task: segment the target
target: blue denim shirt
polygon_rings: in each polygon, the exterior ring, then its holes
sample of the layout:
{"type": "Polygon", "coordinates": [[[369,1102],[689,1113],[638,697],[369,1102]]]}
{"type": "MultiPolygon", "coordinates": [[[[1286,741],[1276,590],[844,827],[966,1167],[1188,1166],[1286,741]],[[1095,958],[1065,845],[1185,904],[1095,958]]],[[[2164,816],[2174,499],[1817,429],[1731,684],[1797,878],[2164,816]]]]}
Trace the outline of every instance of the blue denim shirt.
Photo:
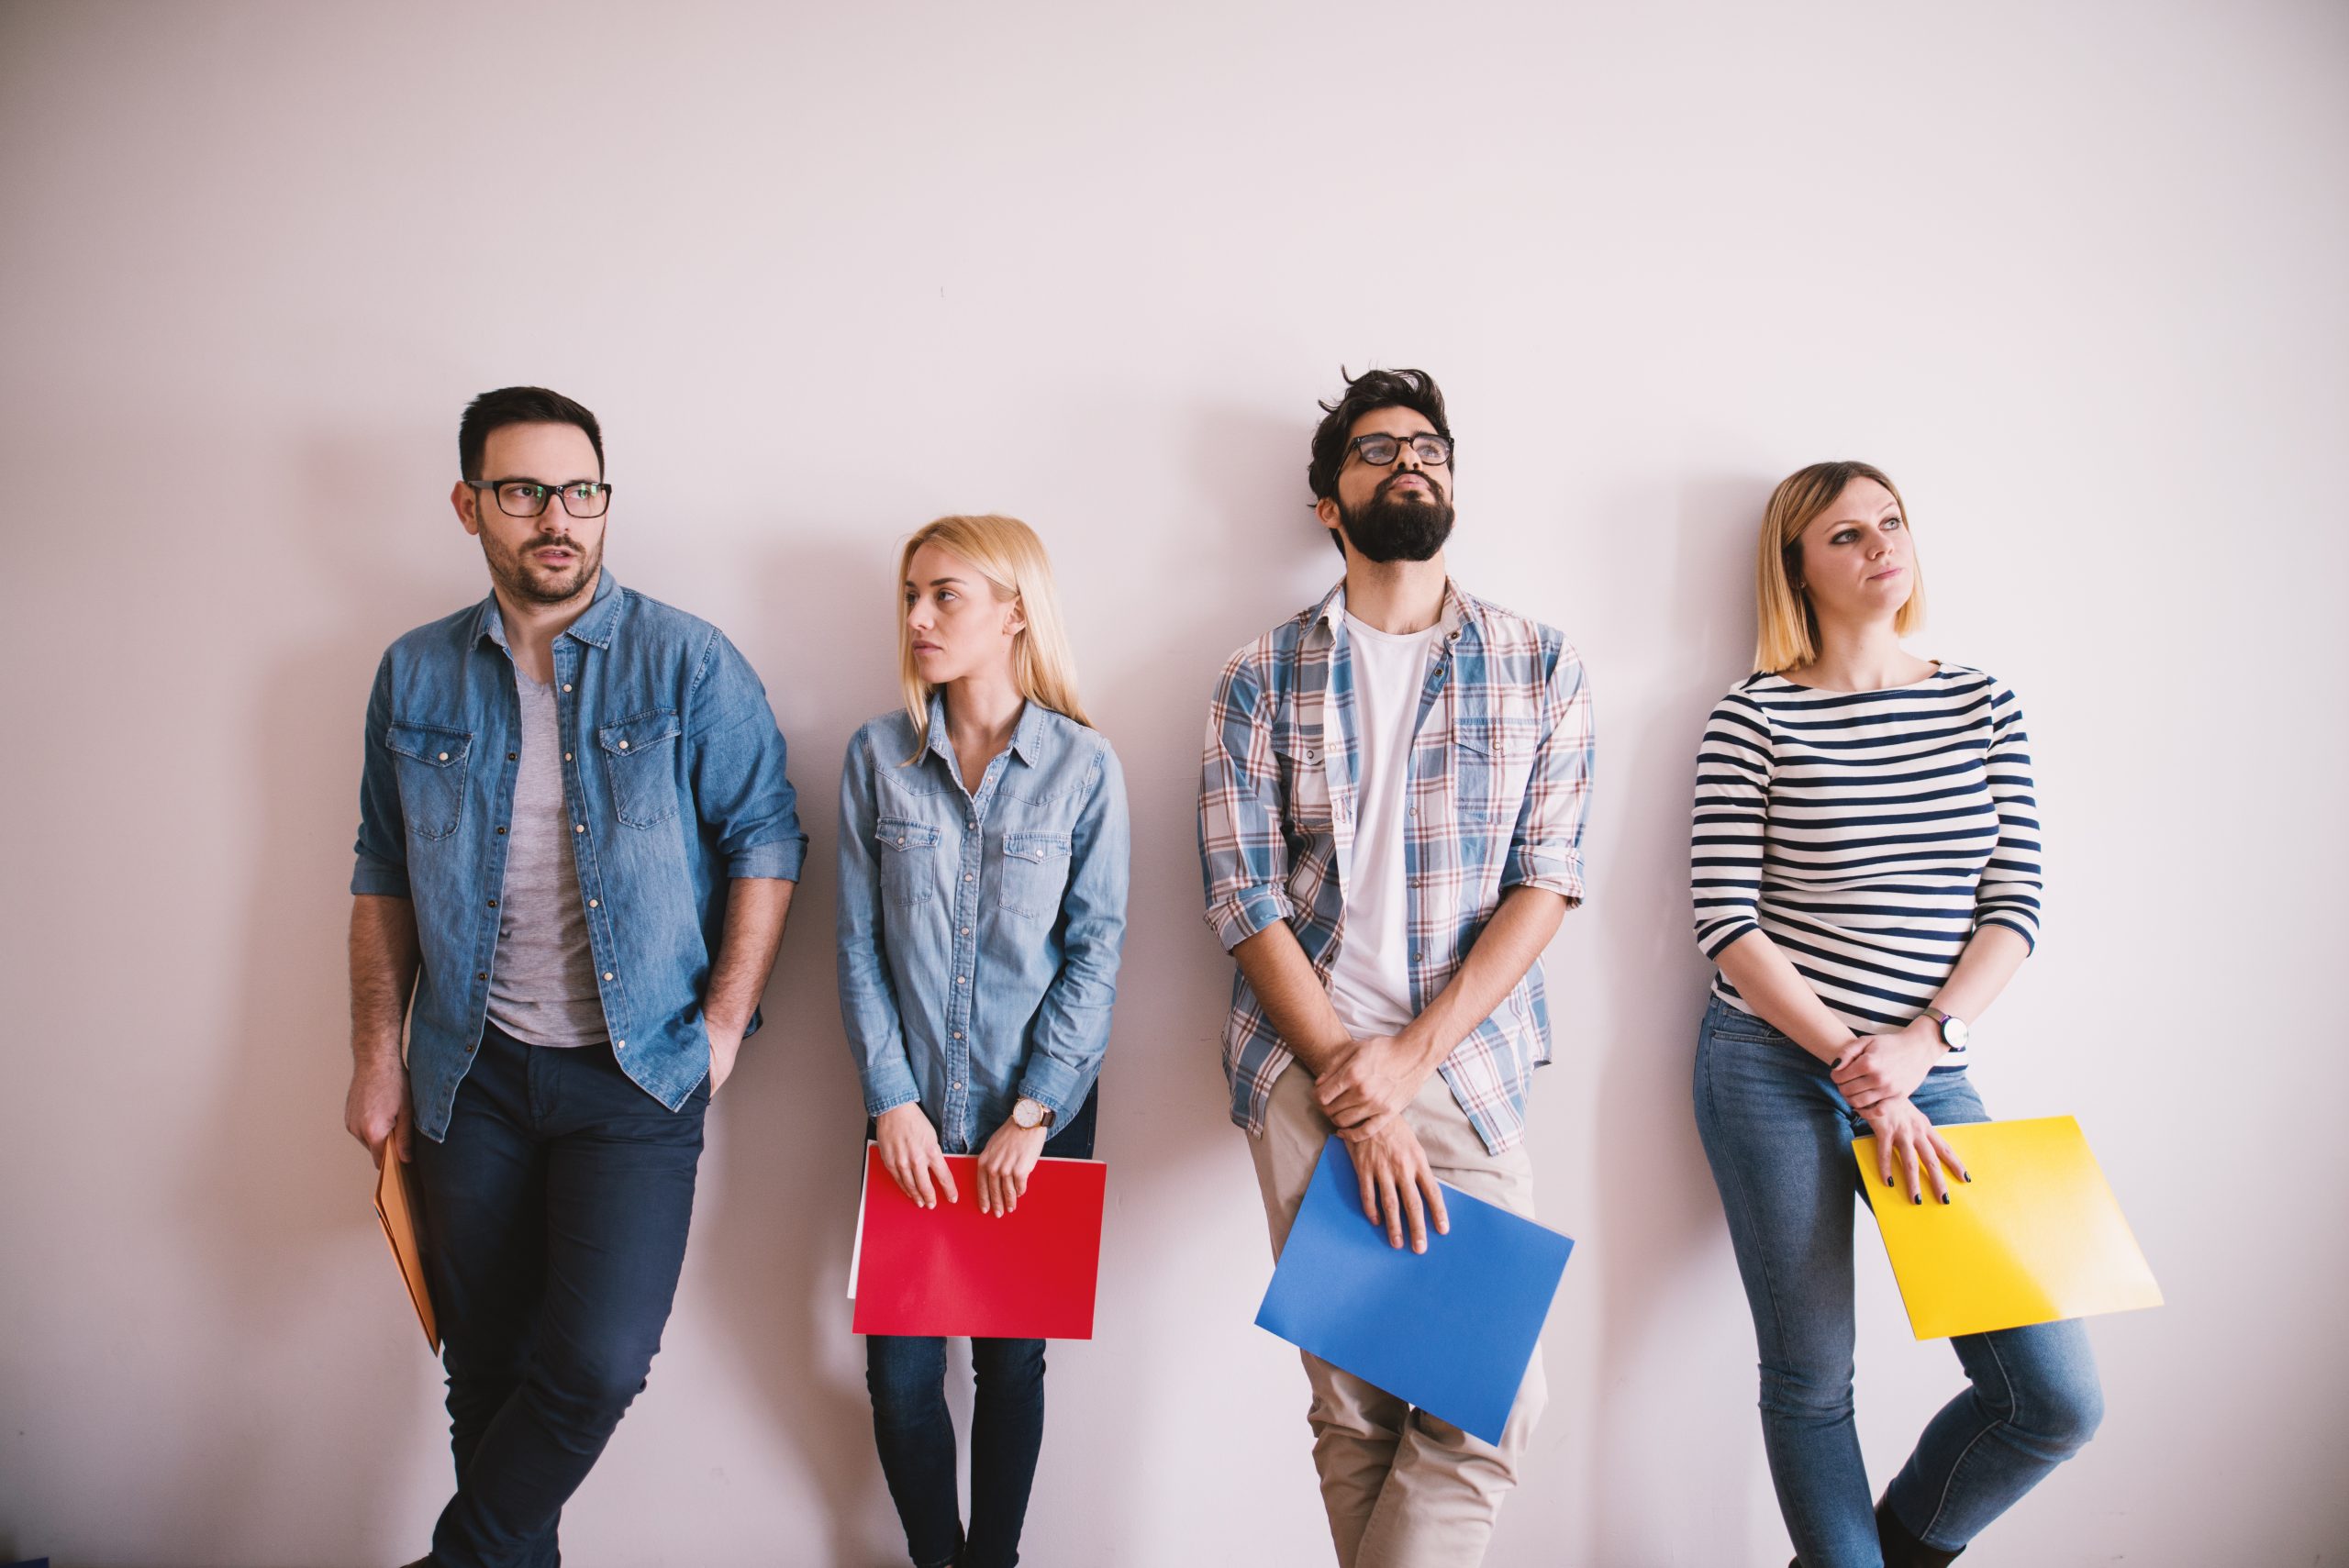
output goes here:
{"type": "Polygon", "coordinates": [[[1024,1095],[1067,1121],[1093,1086],[1108,1042],[1129,892],[1130,834],[1121,771],[1110,745],[1096,731],[1030,701],[1007,750],[990,762],[975,790],[966,790],[946,730],[942,702],[933,697],[925,744],[902,711],[868,721],[850,740],[841,784],[837,957],[842,1012],[869,1115],[918,1101],[950,1152],[982,1148],[1024,1095]]]}
{"type": "MultiPolygon", "coordinates": [[[[721,933],[729,878],[797,879],[807,843],[785,774],[785,748],[755,673],[714,626],[620,587],[607,571],[588,609],[552,643],[564,794],[606,1022],[617,1058],[633,1082],[674,1111],[708,1073],[709,1050],[700,1003],[721,933]]],[[[493,631],[500,617],[495,597],[402,636],[383,656],[367,706],[360,825],[351,892],[413,900],[422,962],[410,1022],[407,1062],[417,1127],[435,1141],[444,1138],[454,1097],[483,1037],[518,757],[520,713],[511,657],[493,631]]]]}

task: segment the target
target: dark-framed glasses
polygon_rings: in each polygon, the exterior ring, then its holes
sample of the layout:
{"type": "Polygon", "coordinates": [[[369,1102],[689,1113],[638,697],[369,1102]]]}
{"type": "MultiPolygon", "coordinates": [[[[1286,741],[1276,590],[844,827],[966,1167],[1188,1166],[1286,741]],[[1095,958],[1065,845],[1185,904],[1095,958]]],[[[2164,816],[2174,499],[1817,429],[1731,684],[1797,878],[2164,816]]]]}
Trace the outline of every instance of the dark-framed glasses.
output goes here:
{"type": "MultiPolygon", "coordinates": [[[[1388,467],[1397,461],[1406,442],[1405,439],[1389,434],[1374,433],[1354,438],[1348,443],[1367,466],[1388,467]]],[[[1447,465],[1454,450],[1453,439],[1432,432],[1423,432],[1408,438],[1408,445],[1419,464],[1431,467],[1447,465]]]]}
{"type": "Polygon", "coordinates": [[[603,516],[608,507],[612,486],[603,482],[576,482],[558,486],[525,479],[495,481],[464,481],[474,491],[490,490],[500,510],[507,515],[527,519],[543,515],[551,497],[560,495],[563,509],[573,517],[590,518],[603,516]]]}

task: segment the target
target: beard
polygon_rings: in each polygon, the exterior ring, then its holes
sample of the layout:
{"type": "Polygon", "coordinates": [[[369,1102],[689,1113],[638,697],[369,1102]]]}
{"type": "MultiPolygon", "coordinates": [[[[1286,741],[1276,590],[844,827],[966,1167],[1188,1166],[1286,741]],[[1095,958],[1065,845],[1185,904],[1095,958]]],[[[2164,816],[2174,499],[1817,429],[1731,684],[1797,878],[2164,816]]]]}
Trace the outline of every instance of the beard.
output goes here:
{"type": "Polygon", "coordinates": [[[588,547],[574,539],[559,540],[576,556],[572,567],[554,572],[538,566],[527,559],[528,551],[559,541],[556,536],[535,535],[519,550],[507,550],[484,528],[480,537],[488,568],[495,583],[517,602],[547,605],[562,604],[579,595],[601,572],[602,539],[588,547]]]}
{"type": "Polygon", "coordinates": [[[1341,524],[1346,539],[1367,561],[1378,563],[1428,561],[1443,547],[1454,522],[1454,510],[1449,499],[1437,491],[1431,479],[1424,490],[1396,490],[1398,473],[1383,482],[1358,512],[1339,502],[1341,524]]]}

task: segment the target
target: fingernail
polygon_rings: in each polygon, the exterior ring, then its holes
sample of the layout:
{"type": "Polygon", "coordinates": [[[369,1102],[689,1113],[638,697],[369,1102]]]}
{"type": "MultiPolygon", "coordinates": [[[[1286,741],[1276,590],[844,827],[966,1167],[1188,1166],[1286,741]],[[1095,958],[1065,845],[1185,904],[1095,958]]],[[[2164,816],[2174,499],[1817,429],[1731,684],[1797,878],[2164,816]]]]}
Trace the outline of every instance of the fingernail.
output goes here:
{"type": "Polygon", "coordinates": [[[1912,1195],[1912,1203],[1916,1204],[1920,1206],[1922,1201],[1921,1194],[1912,1195]]]}
{"type": "Polygon", "coordinates": [[[1940,1195],[1940,1201],[1945,1206],[1950,1203],[1950,1198],[1948,1193],[1944,1192],[1940,1195]]]}
{"type": "Polygon", "coordinates": [[[1972,1179],[1970,1173],[1962,1173],[1963,1179],[1967,1183],[1971,1183],[1972,1179]]]}
{"type": "Polygon", "coordinates": [[[1891,1187],[1895,1184],[1894,1178],[1887,1176],[1885,1179],[1885,1184],[1887,1187],[1891,1187]]]}

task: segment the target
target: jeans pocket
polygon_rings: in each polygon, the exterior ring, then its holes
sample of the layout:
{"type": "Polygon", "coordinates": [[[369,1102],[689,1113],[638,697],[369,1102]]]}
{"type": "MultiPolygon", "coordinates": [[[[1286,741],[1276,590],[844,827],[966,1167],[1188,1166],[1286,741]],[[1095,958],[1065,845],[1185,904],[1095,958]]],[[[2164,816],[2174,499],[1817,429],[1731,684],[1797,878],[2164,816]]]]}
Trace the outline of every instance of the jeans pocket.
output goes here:
{"type": "Polygon", "coordinates": [[[387,729],[384,746],[393,753],[402,814],[409,832],[423,840],[439,840],[453,834],[461,820],[472,737],[471,731],[395,720],[387,729]]]}
{"type": "Polygon", "coordinates": [[[1027,917],[1049,920],[1057,917],[1072,869],[1072,839],[1069,834],[1042,831],[1007,833],[1004,837],[997,900],[1003,910],[1027,917]]]}
{"type": "Polygon", "coordinates": [[[676,776],[681,722],[675,711],[657,709],[598,728],[597,734],[616,816],[621,823],[634,827],[653,827],[674,818],[679,807],[676,776]]]}

